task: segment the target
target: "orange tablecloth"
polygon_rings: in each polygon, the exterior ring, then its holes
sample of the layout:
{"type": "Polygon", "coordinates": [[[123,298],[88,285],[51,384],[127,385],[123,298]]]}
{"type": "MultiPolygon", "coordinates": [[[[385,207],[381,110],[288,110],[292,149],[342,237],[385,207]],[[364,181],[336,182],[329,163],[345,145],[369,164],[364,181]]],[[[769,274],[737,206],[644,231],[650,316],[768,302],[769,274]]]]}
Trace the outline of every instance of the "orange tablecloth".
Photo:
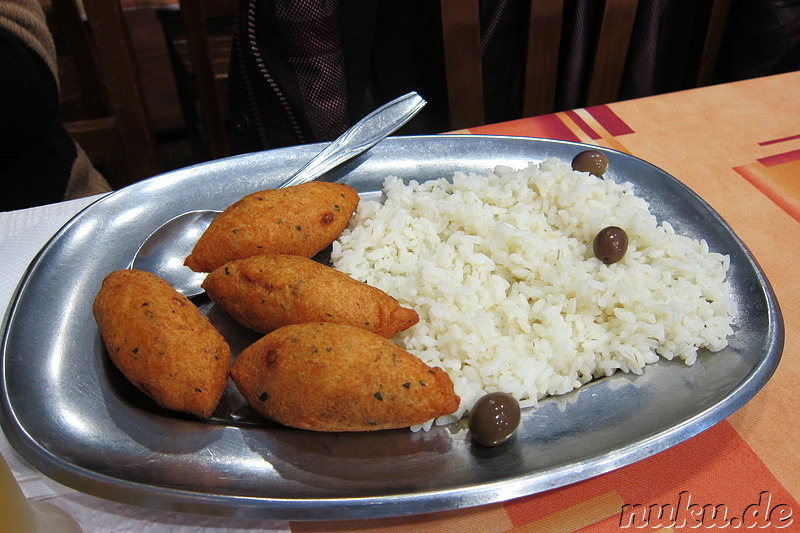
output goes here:
{"type": "MultiPolygon", "coordinates": [[[[631,518],[622,514],[623,504],[661,507],[668,504],[699,513],[703,506],[725,506],[726,516],[717,513],[718,527],[733,519],[762,526],[771,518],[773,527],[784,526],[783,531],[800,531],[800,411],[794,403],[800,387],[800,344],[796,333],[800,328],[800,307],[797,269],[800,264],[800,72],[780,75],[473,128],[470,133],[516,135],[579,141],[617,149],[650,161],[675,176],[706,200],[729,224],[750,249],[771,282],[785,319],[786,338],[782,361],[772,379],[756,397],[729,418],[677,446],[622,469],[549,492],[482,507],[412,517],[344,522],[292,522],[292,532],[355,531],[363,533],[417,530],[429,532],[615,532],[631,518]]],[[[660,525],[652,514],[645,530],[656,531],[688,530],[671,525],[668,519],[660,525]]],[[[699,531],[711,526],[713,519],[708,509],[699,531]]]]}

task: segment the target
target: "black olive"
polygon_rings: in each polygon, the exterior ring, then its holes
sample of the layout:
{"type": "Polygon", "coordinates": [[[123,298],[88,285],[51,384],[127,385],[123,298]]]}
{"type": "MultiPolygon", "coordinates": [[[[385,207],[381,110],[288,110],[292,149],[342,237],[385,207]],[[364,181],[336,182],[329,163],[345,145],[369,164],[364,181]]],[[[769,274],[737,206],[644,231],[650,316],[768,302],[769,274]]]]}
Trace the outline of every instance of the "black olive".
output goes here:
{"type": "Polygon", "coordinates": [[[628,237],[626,232],[620,228],[615,226],[611,226],[603,229],[598,233],[593,242],[593,250],[596,257],[606,264],[612,264],[620,261],[626,252],[628,247],[628,237]]]}
{"type": "Polygon", "coordinates": [[[597,150],[588,150],[578,153],[573,159],[571,165],[574,171],[587,172],[601,178],[608,167],[608,159],[605,154],[597,150]]]}
{"type": "Polygon", "coordinates": [[[496,446],[503,443],[511,437],[519,426],[520,418],[520,409],[518,401],[512,395],[502,392],[494,392],[481,397],[475,404],[469,415],[469,428],[473,439],[480,444],[486,446],[496,446]]]}

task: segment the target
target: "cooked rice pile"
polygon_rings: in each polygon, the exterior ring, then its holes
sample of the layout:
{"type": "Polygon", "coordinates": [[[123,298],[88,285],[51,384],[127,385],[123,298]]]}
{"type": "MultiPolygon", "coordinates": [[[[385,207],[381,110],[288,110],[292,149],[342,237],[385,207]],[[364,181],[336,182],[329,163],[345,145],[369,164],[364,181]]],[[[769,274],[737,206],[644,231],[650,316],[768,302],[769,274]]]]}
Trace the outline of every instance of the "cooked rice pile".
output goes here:
{"type": "Polygon", "coordinates": [[[417,311],[421,319],[417,325],[394,338],[401,346],[430,364],[447,370],[463,403],[453,417],[439,418],[441,424],[461,418],[482,395],[503,390],[518,398],[522,407],[536,405],[538,399],[568,392],[596,378],[619,370],[640,374],[646,364],[677,357],[692,365],[700,347],[716,352],[727,345],[734,307],[725,281],[729,257],[708,251],[707,243],[676,234],[668,222],[658,223],[644,200],[635,196],[631,183],[620,184],[575,171],[561,161],[549,160],[518,171],[502,166],[484,175],[456,173],[451,179],[406,184],[391,176],[384,183],[385,202],[362,201],[349,227],[333,246],[333,266],[383,290],[417,311]],[[605,265],[593,256],[592,241],[599,230],[612,224],[627,230],[629,249],[620,263],[605,265]]]}

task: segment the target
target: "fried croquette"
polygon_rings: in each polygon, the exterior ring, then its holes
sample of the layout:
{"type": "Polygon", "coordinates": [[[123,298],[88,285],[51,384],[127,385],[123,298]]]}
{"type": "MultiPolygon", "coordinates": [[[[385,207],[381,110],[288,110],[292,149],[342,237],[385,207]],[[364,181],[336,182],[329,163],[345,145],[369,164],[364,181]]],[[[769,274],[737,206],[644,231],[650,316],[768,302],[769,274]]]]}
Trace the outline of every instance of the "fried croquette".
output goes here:
{"type": "Polygon", "coordinates": [[[208,418],[216,407],[227,385],[230,362],[230,348],[221,335],[189,300],[156,275],[138,270],[120,270],[111,273],[104,280],[93,306],[94,315],[110,357],[125,377],[145,394],[166,409],[192,414],[201,418],[208,418]]]}
{"type": "Polygon", "coordinates": [[[429,367],[423,361],[384,338],[363,329],[345,325],[328,323],[307,323],[285,326],[263,337],[247,348],[237,357],[231,369],[231,377],[246,400],[260,415],[290,427],[319,431],[365,431],[407,427],[456,411],[460,402],[449,377],[442,369],[429,367]]]}
{"type": "Polygon", "coordinates": [[[331,322],[359,327],[387,338],[416,324],[420,318],[414,310],[402,307],[397,300],[379,289],[368,285],[330,267],[305,257],[285,255],[263,255],[227,263],[209,274],[202,285],[209,297],[224,309],[239,323],[258,332],[266,333],[285,325],[309,322],[331,322]]]}
{"type": "Polygon", "coordinates": [[[359,201],[359,196],[354,189],[344,184],[314,181],[281,189],[260,191],[246,196],[230,206],[214,219],[185,260],[185,265],[197,272],[209,272],[230,261],[263,254],[284,254],[297,255],[310,258],[331,244],[347,226],[359,201]]]}

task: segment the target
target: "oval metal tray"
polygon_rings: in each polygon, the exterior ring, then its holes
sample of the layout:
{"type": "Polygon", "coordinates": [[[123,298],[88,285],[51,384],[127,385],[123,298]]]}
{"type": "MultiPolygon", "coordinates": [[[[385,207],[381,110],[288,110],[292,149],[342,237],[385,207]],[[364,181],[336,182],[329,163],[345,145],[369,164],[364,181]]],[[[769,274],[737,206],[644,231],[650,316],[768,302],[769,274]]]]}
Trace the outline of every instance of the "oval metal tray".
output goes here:
{"type": "MultiPolygon", "coordinates": [[[[68,222],[43,249],[27,272],[7,313],[2,344],[2,427],[14,447],[42,473],[75,489],[113,500],[171,510],[233,516],[296,519],[364,518],[429,512],[506,500],[583,480],[650,456],[710,427],[747,402],[768,380],[780,360],[784,333],[779,309],[766,277],[739,238],[704,201],[667,173],[635,157],[606,149],[611,165],[606,179],[634,182],[636,193],[649,201],[658,220],[669,220],[678,232],[707,240],[711,249],[731,256],[730,284],[738,310],[729,347],[717,354],[701,353],[695,365],[663,361],[648,367],[642,376],[618,374],[566,395],[544,400],[539,408],[525,410],[517,436],[499,448],[474,447],[463,424],[416,433],[405,430],[350,434],[316,433],[263,424],[247,410],[234,388],[230,386],[212,421],[203,422],[161,410],[124,380],[108,359],[92,315],[92,303],[103,278],[112,270],[126,268],[143,239],[163,222],[189,209],[223,208],[248,193],[275,186],[322,147],[307,145],[235,157],[186,168],[140,182],[98,200],[68,222]]],[[[364,197],[378,197],[383,178],[390,174],[415,181],[451,176],[455,170],[482,171],[501,164],[518,167],[553,156],[570,160],[584,145],[545,139],[470,136],[392,137],[328,176],[354,186],[364,197]]],[[[209,302],[199,303],[230,341],[235,354],[256,337],[235,325],[209,302]]]]}

